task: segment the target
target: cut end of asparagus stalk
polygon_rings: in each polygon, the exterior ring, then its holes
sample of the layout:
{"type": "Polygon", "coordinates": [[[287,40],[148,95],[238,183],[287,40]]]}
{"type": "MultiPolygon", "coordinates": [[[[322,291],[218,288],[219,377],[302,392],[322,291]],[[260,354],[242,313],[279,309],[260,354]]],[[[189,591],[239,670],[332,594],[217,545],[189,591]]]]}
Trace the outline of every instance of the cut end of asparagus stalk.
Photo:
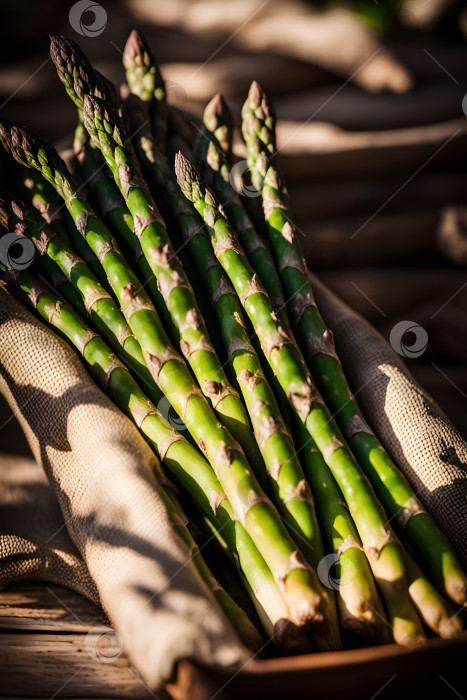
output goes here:
{"type": "Polygon", "coordinates": [[[310,653],[312,649],[310,642],[305,632],[288,619],[281,618],[274,624],[273,633],[273,639],[276,645],[287,654],[293,655],[310,653]]]}
{"type": "Polygon", "coordinates": [[[442,638],[450,638],[458,636],[461,632],[463,628],[463,623],[459,615],[445,599],[425,576],[414,560],[407,553],[405,557],[407,568],[409,587],[409,593],[414,603],[418,609],[426,625],[442,638]]]}
{"type": "Polygon", "coordinates": [[[467,609],[467,586],[463,572],[454,572],[446,581],[445,585],[446,587],[446,592],[453,602],[467,609]]]}
{"type": "Polygon", "coordinates": [[[291,620],[299,627],[321,634],[325,632],[327,625],[327,619],[326,615],[329,607],[327,593],[322,589],[318,592],[314,593],[310,584],[310,568],[298,568],[289,572],[282,584],[284,597],[288,606],[291,620]]]}
{"type": "Polygon", "coordinates": [[[368,637],[378,639],[384,638],[385,629],[384,618],[378,617],[365,601],[360,598],[352,599],[348,599],[343,595],[339,597],[339,608],[341,624],[343,628],[360,636],[368,637]]]}
{"type": "Polygon", "coordinates": [[[353,547],[341,553],[340,557],[341,577],[338,600],[341,621],[342,627],[359,635],[379,639],[387,638],[386,631],[388,627],[384,610],[381,604],[366,556],[362,550],[353,547]],[[363,575],[356,576],[352,574],[364,571],[363,575]]]}
{"type": "Polygon", "coordinates": [[[395,643],[404,646],[413,646],[426,641],[426,636],[423,631],[421,631],[418,625],[414,624],[411,620],[399,618],[393,619],[393,636],[395,643]]]}

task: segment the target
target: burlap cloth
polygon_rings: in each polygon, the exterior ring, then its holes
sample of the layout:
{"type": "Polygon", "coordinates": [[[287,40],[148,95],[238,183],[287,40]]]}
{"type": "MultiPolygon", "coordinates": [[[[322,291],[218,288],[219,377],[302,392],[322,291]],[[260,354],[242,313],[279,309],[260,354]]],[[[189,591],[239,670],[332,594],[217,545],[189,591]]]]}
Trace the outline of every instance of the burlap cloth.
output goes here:
{"type": "MultiPolygon", "coordinates": [[[[207,664],[229,665],[244,659],[247,654],[194,568],[187,549],[172,529],[152,472],[153,454],[133,424],[102,392],[84,368],[76,353],[14,298],[0,288],[0,388],[24,430],[35,459],[43,467],[58,501],[69,536],[85,563],[98,592],[102,606],[122,640],[126,653],[149,687],[157,690],[172,674],[177,659],[189,658],[207,664]]],[[[15,517],[17,528],[12,532],[7,530],[2,515],[0,531],[5,535],[0,542],[0,583],[4,576],[11,581],[15,559],[17,579],[35,565],[26,561],[24,536],[35,506],[23,496],[24,509],[18,508],[15,517]]],[[[43,552],[45,577],[50,580],[50,567],[56,559],[47,555],[53,546],[61,547],[44,526],[45,537],[36,549],[37,557],[43,552]]],[[[61,582],[68,586],[74,575],[70,567],[61,567],[61,582]]],[[[29,535],[30,549],[34,549],[38,533],[31,527],[29,535]]],[[[72,548],[71,553],[78,567],[79,558],[72,548]]],[[[10,500],[14,499],[14,490],[9,488],[10,500]]],[[[21,485],[15,492],[21,496],[21,485]]],[[[6,480],[12,473],[6,470],[6,480]]]]}
{"type": "MultiPolygon", "coordinates": [[[[206,663],[233,664],[246,655],[189,563],[186,550],[174,536],[151,474],[152,453],[130,421],[113,405],[90,378],[77,355],[10,295],[0,289],[0,390],[6,397],[26,435],[36,460],[44,469],[52,490],[31,463],[0,461],[0,584],[31,576],[69,585],[96,601],[96,592],[113,626],[121,635],[127,654],[150,687],[157,688],[172,672],[176,659],[189,658],[206,663]],[[54,501],[55,496],[61,509],[61,517],[54,501]]],[[[427,393],[414,381],[400,357],[370,325],[340,301],[313,277],[318,305],[334,333],[339,354],[366,417],[467,565],[467,444],[427,393]]]]}

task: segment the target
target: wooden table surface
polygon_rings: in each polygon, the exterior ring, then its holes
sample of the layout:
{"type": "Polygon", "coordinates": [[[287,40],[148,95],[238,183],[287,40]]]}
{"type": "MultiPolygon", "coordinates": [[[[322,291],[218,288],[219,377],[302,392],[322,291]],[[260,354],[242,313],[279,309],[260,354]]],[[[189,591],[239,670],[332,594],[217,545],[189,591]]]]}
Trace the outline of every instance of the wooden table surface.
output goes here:
{"type": "MultiPolygon", "coordinates": [[[[145,686],[121,649],[118,637],[112,632],[108,622],[101,610],[92,603],[76,593],[55,585],[32,582],[6,586],[0,592],[0,692],[2,696],[89,698],[150,698],[155,696],[145,686]],[[108,657],[111,643],[116,650],[108,657]]],[[[169,696],[158,693],[160,700],[169,696]]]]}

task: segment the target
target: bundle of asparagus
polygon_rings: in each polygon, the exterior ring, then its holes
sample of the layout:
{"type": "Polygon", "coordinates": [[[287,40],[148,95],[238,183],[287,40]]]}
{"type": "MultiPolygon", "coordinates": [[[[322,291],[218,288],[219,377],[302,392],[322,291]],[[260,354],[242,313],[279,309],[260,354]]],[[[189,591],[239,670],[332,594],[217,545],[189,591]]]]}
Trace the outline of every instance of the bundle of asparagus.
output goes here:
{"type": "Polygon", "coordinates": [[[428,629],[444,638],[458,634],[462,627],[459,611],[466,603],[467,579],[453,550],[365,420],[350,389],[333,344],[333,337],[319,313],[288,207],[287,190],[277,164],[274,111],[259,85],[254,81],[241,114],[251,182],[243,199],[231,184],[232,118],[220,94],[206,106],[203,128],[192,153],[177,153],[174,166],[168,154],[169,112],[163,78],[145,41],[133,30],[122,55],[128,81],[120,93],[91,64],[76,44],[62,37],[52,37],[51,53],[57,72],[78,111],[74,147],[81,171],[73,176],[56,150],[28,128],[0,121],[0,141],[16,161],[14,183],[0,194],[0,226],[35,243],[35,257],[30,269],[1,266],[2,277],[24,301],[78,350],[87,366],[116,404],[134,421],[160,461],[156,463],[156,478],[173,523],[202,578],[246,645],[258,648],[261,638],[244,610],[218,585],[202,556],[192,534],[207,526],[242,580],[265,633],[287,653],[341,648],[340,628],[381,641],[410,644],[425,638],[428,629]],[[164,415],[167,402],[178,416],[177,431],[164,415]],[[174,492],[178,489],[194,523],[185,516],[174,492]]]}

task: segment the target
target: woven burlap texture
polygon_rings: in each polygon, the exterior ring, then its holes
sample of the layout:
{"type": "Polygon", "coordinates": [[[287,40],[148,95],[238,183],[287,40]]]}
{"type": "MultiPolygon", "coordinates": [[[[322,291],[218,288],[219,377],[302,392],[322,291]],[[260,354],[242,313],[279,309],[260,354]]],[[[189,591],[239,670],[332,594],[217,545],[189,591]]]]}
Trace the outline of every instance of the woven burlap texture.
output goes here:
{"type": "Polygon", "coordinates": [[[38,579],[66,586],[85,596],[95,603],[99,605],[99,596],[95,585],[81,556],[68,535],[57,499],[42,468],[32,459],[11,455],[1,455],[0,463],[0,587],[16,580],[38,579]]]}
{"type": "Polygon", "coordinates": [[[406,477],[425,506],[455,547],[463,563],[467,568],[467,443],[427,392],[414,380],[401,357],[372,326],[329,291],[316,277],[311,277],[318,305],[327,323],[334,333],[338,353],[360,406],[369,423],[406,477]]]}
{"type": "Polygon", "coordinates": [[[98,591],[103,608],[122,639],[125,651],[149,687],[156,689],[172,675],[175,661],[189,657],[202,663],[228,665],[244,660],[246,653],[194,568],[187,549],[174,533],[158,491],[152,471],[154,455],[130,420],[121,413],[96,385],[73,350],[4,290],[0,289],[0,389],[18,419],[37,462],[42,465],[57,497],[65,524],[72,541],[81,554],[98,591]]]}

